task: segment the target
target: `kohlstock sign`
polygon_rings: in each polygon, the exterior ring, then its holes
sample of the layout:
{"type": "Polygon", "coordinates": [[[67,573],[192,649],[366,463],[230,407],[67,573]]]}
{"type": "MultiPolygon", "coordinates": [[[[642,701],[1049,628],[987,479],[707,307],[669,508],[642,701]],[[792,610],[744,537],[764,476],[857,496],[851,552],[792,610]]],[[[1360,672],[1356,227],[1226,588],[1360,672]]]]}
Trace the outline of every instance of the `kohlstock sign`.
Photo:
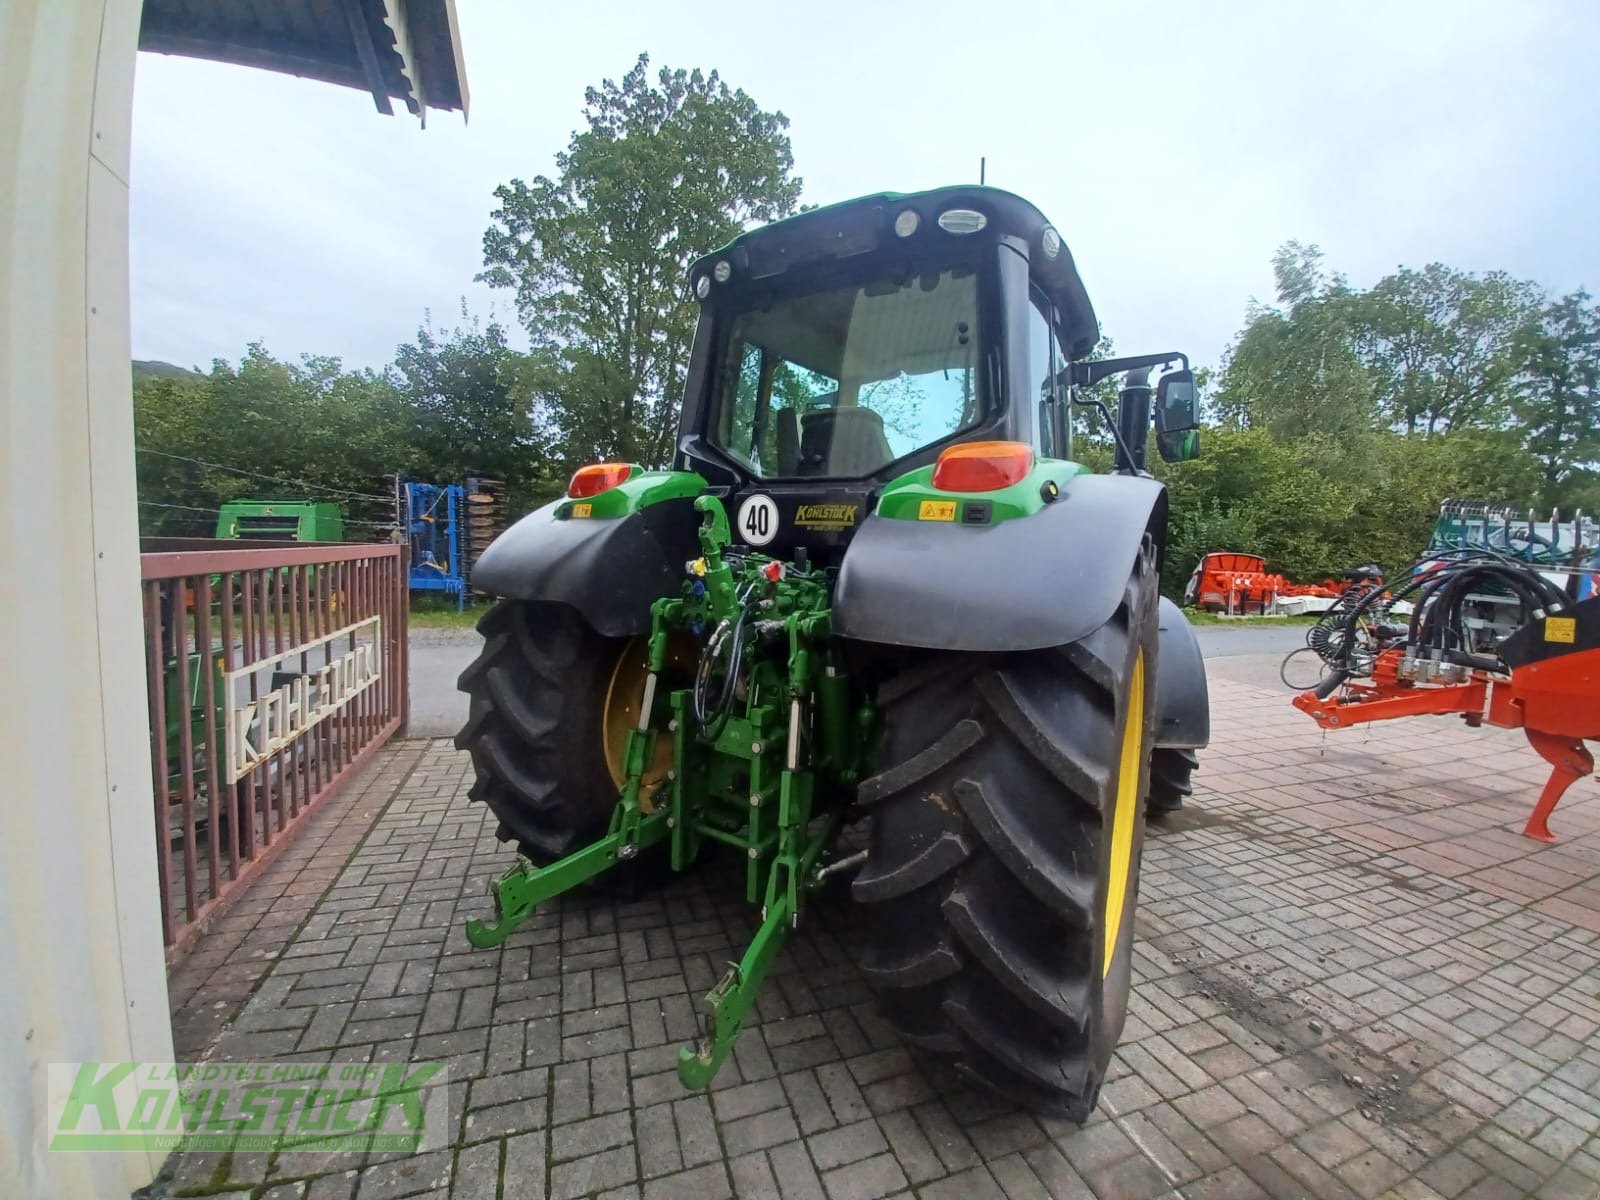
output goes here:
{"type": "Polygon", "coordinates": [[[324,1062],[153,1064],[131,1063],[52,1063],[48,1068],[47,1097],[51,1151],[335,1151],[412,1152],[441,1148],[448,1143],[446,1071],[444,1062],[376,1063],[324,1062]]]}

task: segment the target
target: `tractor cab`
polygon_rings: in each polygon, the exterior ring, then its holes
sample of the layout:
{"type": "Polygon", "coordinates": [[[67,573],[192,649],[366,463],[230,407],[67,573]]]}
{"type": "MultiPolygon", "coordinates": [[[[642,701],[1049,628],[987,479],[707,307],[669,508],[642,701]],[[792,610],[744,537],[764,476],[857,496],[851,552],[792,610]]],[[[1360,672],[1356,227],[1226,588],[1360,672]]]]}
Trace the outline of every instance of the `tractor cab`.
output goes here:
{"type": "MultiPolygon", "coordinates": [[[[752,231],[693,264],[688,280],[702,308],[689,370],[676,467],[697,472],[726,499],[736,540],[784,558],[800,547],[824,561],[836,558],[890,481],[932,464],[957,444],[1005,443],[989,452],[1010,464],[1022,456],[1067,459],[1070,451],[1068,362],[1088,355],[1100,336],[1095,314],[1062,238],[1037,209],[1018,197],[996,189],[959,187],[908,195],[886,193],[820,209],[752,231]]],[[[975,460],[957,474],[984,471],[975,460]]]]}

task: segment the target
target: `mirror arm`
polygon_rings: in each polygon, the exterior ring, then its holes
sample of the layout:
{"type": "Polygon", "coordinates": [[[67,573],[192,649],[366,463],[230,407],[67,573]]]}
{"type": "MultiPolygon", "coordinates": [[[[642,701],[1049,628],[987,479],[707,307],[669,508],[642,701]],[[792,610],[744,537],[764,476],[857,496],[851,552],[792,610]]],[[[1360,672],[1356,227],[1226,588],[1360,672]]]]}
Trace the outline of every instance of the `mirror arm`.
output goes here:
{"type": "Polygon", "coordinates": [[[1181,352],[1167,352],[1147,355],[1099,360],[1084,360],[1069,364],[1064,373],[1068,375],[1067,382],[1077,386],[1091,386],[1119,372],[1143,367],[1150,368],[1161,366],[1177,361],[1181,363],[1181,369],[1188,370],[1190,365],[1187,355],[1181,352]]]}

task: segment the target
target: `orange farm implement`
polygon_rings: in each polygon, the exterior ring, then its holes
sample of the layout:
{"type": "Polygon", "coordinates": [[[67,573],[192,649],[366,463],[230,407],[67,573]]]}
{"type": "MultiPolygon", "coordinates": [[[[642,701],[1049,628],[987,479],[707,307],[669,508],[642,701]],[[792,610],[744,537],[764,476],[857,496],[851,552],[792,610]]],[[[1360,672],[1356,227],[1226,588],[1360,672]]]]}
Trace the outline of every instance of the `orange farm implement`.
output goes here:
{"type": "Polygon", "coordinates": [[[1295,584],[1282,575],[1268,572],[1265,559],[1257,555],[1226,551],[1208,553],[1197,566],[1186,588],[1185,603],[1202,611],[1239,615],[1262,615],[1272,612],[1285,599],[1305,596],[1333,602],[1355,579],[1378,578],[1376,567],[1363,567],[1347,573],[1343,583],[1327,580],[1320,584],[1295,584]]]}
{"type": "Polygon", "coordinates": [[[1600,597],[1577,600],[1576,578],[1563,587],[1530,564],[1478,552],[1433,554],[1394,598],[1416,596],[1409,624],[1386,623],[1388,600],[1377,590],[1349,609],[1320,650],[1327,669],[1318,685],[1297,695],[1292,702],[1325,729],[1340,729],[1369,722],[1421,715],[1459,715],[1468,725],[1523,729],[1530,744],[1553,768],[1523,832],[1530,838],[1554,842],[1547,819],[1569,786],[1594,772],[1594,759],[1583,742],[1600,736],[1600,597]]]}

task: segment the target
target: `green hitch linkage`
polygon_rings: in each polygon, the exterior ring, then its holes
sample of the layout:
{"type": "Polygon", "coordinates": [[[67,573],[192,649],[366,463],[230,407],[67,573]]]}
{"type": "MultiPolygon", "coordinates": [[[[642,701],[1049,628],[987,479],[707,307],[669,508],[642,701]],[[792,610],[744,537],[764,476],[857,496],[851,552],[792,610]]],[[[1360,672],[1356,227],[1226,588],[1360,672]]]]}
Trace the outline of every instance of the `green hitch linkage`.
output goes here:
{"type": "Polygon", "coordinates": [[[597,841],[545,867],[538,867],[525,859],[489,882],[489,891],[494,900],[496,919],[492,924],[477,918],[468,918],[465,925],[467,941],[480,950],[501,944],[540,903],[582,884],[663,839],[668,831],[664,811],[645,816],[636,823],[632,840],[626,840],[617,828],[597,841]]]}
{"type": "Polygon", "coordinates": [[[465,929],[468,943],[481,950],[501,944],[541,902],[580,885],[664,839],[670,830],[665,809],[644,814],[638,797],[645,766],[651,760],[657,732],[651,725],[656,680],[665,662],[670,624],[681,612],[683,600],[666,596],[652,605],[652,632],[648,653],[649,673],[638,727],[630,731],[624,753],[625,781],[606,836],[553,863],[540,868],[524,858],[488,884],[497,916],[492,924],[477,918],[468,918],[465,929]]]}
{"type": "MultiPolygon", "coordinates": [[[[788,893],[780,889],[776,902],[765,907],[764,919],[740,962],[730,964],[729,970],[703,1001],[703,1033],[693,1047],[680,1047],[678,1062],[679,1081],[692,1091],[707,1088],[734,1045],[769,969],[797,921],[788,893]]],[[[809,882],[817,862],[837,831],[839,821],[832,817],[809,843],[801,861],[801,878],[809,882]]]]}

